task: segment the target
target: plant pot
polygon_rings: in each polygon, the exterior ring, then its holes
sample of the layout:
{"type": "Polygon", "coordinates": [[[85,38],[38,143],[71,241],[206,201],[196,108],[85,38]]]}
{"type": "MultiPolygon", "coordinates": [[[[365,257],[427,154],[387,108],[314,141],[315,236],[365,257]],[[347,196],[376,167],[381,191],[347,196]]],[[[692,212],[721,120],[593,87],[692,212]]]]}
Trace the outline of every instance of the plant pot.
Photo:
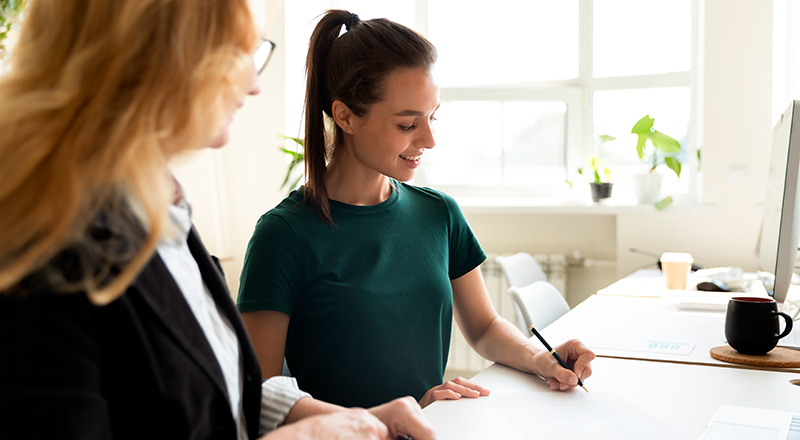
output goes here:
{"type": "Polygon", "coordinates": [[[612,193],[613,185],[612,183],[600,183],[590,182],[592,198],[593,202],[598,203],[602,200],[610,198],[612,193]]]}
{"type": "Polygon", "coordinates": [[[632,180],[634,193],[640,205],[657,203],[661,198],[661,188],[663,179],[663,175],[655,172],[650,172],[646,173],[636,174],[632,176],[632,180]]]}

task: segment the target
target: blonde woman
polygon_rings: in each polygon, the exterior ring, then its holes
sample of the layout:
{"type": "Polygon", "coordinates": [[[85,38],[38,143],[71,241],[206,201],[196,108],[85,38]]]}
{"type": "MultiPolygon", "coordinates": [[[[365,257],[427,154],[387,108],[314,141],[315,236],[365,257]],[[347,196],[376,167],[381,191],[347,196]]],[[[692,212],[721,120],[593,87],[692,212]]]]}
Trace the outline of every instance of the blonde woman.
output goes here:
{"type": "Polygon", "coordinates": [[[406,433],[420,439],[433,437],[416,403],[409,397],[367,410],[347,410],[311,398],[286,377],[262,382],[258,361],[219,270],[192,227],[190,210],[180,186],[167,170],[170,159],[189,150],[220,147],[227,142],[230,118],[248,94],[258,94],[257,69],[265,64],[272,45],[257,38],[247,0],[32,0],[8,72],[0,78],[0,367],[0,438],[254,438],[270,431],[269,438],[387,438],[406,433]]]}

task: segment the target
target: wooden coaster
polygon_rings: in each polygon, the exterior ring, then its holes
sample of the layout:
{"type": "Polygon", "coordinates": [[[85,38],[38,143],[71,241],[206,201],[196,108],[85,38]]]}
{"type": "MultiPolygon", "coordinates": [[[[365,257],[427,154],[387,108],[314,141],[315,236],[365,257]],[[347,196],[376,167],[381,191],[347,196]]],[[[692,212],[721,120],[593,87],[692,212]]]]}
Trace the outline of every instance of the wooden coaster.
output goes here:
{"type": "Polygon", "coordinates": [[[763,367],[792,368],[800,367],[800,351],[777,347],[770,351],[764,355],[748,355],[739,353],[728,345],[711,348],[710,353],[712,358],[725,362],[763,367]]]}

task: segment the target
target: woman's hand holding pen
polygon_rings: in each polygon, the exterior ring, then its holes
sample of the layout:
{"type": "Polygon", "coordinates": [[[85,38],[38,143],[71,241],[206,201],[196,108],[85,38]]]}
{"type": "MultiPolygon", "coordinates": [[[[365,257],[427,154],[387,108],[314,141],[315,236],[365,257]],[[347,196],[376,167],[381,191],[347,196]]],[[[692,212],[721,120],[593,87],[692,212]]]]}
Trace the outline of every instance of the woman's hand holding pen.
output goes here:
{"type": "Polygon", "coordinates": [[[569,390],[578,386],[578,377],[584,382],[592,373],[590,362],[595,359],[595,354],[582,343],[578,340],[572,339],[556,347],[554,347],[556,351],[573,371],[563,368],[551,354],[546,350],[542,349],[535,355],[534,362],[537,367],[538,374],[545,378],[552,391],[560,391],[569,390]]]}
{"type": "Polygon", "coordinates": [[[441,385],[434,387],[427,391],[418,404],[423,408],[437,400],[456,400],[462,397],[475,398],[482,396],[488,396],[490,392],[489,390],[461,377],[459,377],[451,381],[448,381],[441,385]]]}

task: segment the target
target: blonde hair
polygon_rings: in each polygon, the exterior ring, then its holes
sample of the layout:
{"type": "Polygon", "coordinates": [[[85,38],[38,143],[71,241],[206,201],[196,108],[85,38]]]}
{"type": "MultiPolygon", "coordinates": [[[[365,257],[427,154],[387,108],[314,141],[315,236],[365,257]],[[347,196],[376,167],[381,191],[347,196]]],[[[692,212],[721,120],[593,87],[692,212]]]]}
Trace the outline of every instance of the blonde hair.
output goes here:
{"type": "Polygon", "coordinates": [[[0,228],[0,291],[9,291],[27,276],[44,269],[57,254],[75,245],[88,260],[80,265],[82,273],[76,279],[59,278],[51,288],[60,291],[86,290],[96,303],[113,301],[128,286],[151,257],[165,227],[167,209],[172,200],[172,182],[166,172],[168,160],[181,152],[208,146],[248,86],[253,67],[250,55],[258,40],[247,0],[32,0],[7,72],[0,77],[0,228]],[[133,249],[108,257],[106,250],[93,249],[89,226],[101,211],[112,220],[133,216],[135,221],[121,224],[123,235],[140,236],[133,249]],[[122,264],[124,269],[113,278],[108,275],[111,266],[122,264]]]}

